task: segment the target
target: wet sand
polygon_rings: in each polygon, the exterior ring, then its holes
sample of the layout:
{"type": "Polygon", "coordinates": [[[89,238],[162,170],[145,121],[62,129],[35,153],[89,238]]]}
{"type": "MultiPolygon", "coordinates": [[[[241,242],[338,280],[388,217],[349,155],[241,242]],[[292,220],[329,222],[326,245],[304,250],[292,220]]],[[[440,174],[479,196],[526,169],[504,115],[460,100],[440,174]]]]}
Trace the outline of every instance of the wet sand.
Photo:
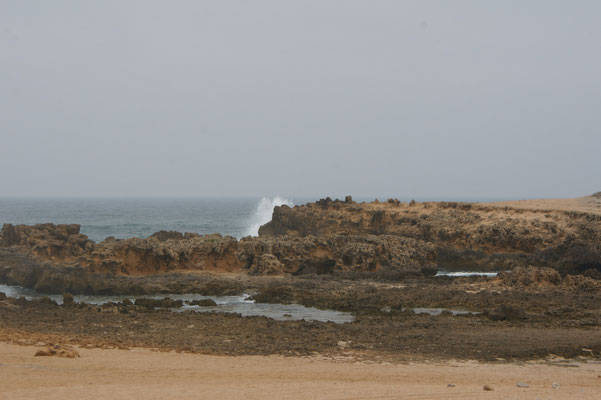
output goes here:
{"type": "Polygon", "coordinates": [[[517,398],[522,399],[552,398],[557,399],[597,399],[601,390],[601,363],[563,363],[485,364],[473,362],[422,363],[396,364],[356,362],[349,358],[329,359],[317,357],[249,356],[213,356],[152,351],[145,349],[122,350],[108,349],[78,349],[82,358],[33,357],[37,347],[0,343],[0,398],[5,399],[142,399],[263,399],[267,398],[282,399],[432,399],[436,398],[491,399],[517,398]],[[529,388],[519,388],[516,383],[527,383],[529,388]],[[494,391],[483,391],[483,385],[489,385],[494,391]],[[553,389],[553,383],[558,383],[561,387],[553,389]]]}

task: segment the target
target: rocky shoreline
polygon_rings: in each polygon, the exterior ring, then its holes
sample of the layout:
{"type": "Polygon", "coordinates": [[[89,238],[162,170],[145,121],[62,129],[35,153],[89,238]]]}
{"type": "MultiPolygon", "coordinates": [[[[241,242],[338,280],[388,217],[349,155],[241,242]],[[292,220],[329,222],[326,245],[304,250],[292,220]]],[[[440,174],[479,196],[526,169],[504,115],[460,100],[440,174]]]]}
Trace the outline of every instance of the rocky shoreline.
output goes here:
{"type": "Polygon", "coordinates": [[[248,294],[258,303],[291,304],[353,313],[355,321],[345,324],[303,321],[277,321],[267,318],[215,313],[175,312],[136,302],[98,306],[82,304],[58,305],[49,300],[0,299],[0,322],[5,340],[15,335],[30,337],[61,335],[78,344],[141,346],[217,354],[359,354],[363,357],[396,360],[419,358],[528,359],[551,355],[601,357],[601,286],[600,273],[601,215],[565,210],[532,210],[459,203],[403,203],[395,201],[356,204],[349,197],[344,201],[323,200],[303,206],[275,208],[272,221],[260,228],[260,236],[241,238],[160,231],[144,239],[108,239],[96,244],[80,233],[79,225],[4,225],[0,235],[0,283],[28,287],[44,293],[127,295],[194,293],[209,296],[248,294]],[[441,269],[500,271],[496,277],[471,276],[465,277],[433,276],[441,269]],[[411,310],[422,307],[466,310],[474,313],[459,316],[447,311],[437,316],[418,314],[411,310]]]}
{"type": "Polygon", "coordinates": [[[539,270],[528,270],[518,274],[513,272],[492,280],[478,277],[451,279],[428,278],[403,282],[404,288],[385,283],[336,281],[325,282],[312,278],[270,279],[262,284],[255,284],[257,302],[295,302],[318,307],[352,311],[355,316],[354,322],[341,324],[311,321],[278,321],[264,317],[243,317],[236,314],[210,313],[189,311],[173,312],[166,308],[174,306],[172,301],[158,300],[149,305],[139,301],[104,304],[100,306],[67,302],[60,306],[48,299],[30,300],[10,298],[0,298],[0,340],[12,341],[18,338],[25,343],[45,341],[73,344],[89,347],[146,347],[206,354],[257,355],[279,354],[290,355],[352,355],[356,358],[395,362],[430,359],[473,359],[485,361],[541,359],[552,355],[570,358],[601,359],[601,289],[596,285],[584,289],[574,284],[569,277],[558,280],[553,270],[541,275],[539,270]],[[458,316],[448,312],[435,316],[416,313],[410,310],[411,306],[456,307],[480,312],[458,316]]]}
{"type": "Polygon", "coordinates": [[[292,208],[284,205],[274,209],[272,221],[259,228],[260,236],[237,239],[227,236],[160,231],[146,238],[115,239],[111,237],[97,244],[81,234],[79,225],[40,224],[31,226],[4,224],[0,233],[0,282],[17,284],[45,292],[102,293],[106,291],[147,293],[151,284],[140,278],[162,275],[177,276],[172,285],[178,292],[195,289],[190,286],[176,288],[186,279],[180,276],[189,272],[240,273],[250,275],[329,275],[345,277],[351,275],[382,280],[401,280],[405,278],[434,275],[438,270],[504,271],[529,266],[553,268],[562,275],[575,274],[601,279],[601,215],[561,210],[528,210],[506,207],[502,208],[465,203],[402,203],[396,200],[386,202],[356,203],[349,197],[344,201],[323,199],[318,202],[292,208]]]}
{"type": "Polygon", "coordinates": [[[349,198],[345,201],[332,200],[328,198],[309,204],[292,208],[285,206],[277,207],[274,211],[272,220],[260,228],[259,235],[272,237],[342,235],[375,235],[383,237],[393,236],[413,239],[419,244],[427,245],[434,253],[434,257],[430,259],[437,269],[458,270],[498,271],[533,265],[557,269],[562,274],[589,274],[601,279],[601,215],[596,213],[545,209],[526,209],[469,203],[445,202],[403,203],[391,198],[388,202],[355,203],[349,198]]]}

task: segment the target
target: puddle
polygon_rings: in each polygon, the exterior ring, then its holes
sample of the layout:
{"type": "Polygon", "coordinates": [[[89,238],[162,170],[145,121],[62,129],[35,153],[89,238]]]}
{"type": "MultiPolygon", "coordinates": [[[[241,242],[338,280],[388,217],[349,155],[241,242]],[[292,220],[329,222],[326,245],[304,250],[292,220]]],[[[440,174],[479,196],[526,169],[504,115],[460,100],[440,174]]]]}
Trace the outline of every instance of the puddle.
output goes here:
{"type": "MultiPolygon", "coordinates": [[[[133,296],[107,296],[85,295],[74,295],[75,302],[100,305],[110,302],[120,302],[126,299],[133,301],[137,298],[161,299],[167,297],[185,302],[183,307],[171,310],[177,312],[192,310],[198,312],[213,312],[236,313],[246,317],[255,316],[263,316],[277,320],[284,321],[301,320],[327,322],[344,323],[352,322],[354,318],[351,313],[328,310],[323,310],[296,304],[275,304],[257,303],[248,299],[248,295],[230,296],[204,296],[197,294],[163,294],[159,295],[133,296]],[[204,307],[186,304],[187,301],[210,299],[216,302],[216,306],[204,307]]],[[[0,285],[0,292],[4,292],[7,296],[17,298],[23,296],[29,300],[45,297],[48,297],[61,305],[63,300],[62,295],[48,295],[39,293],[34,290],[21,287],[4,285],[0,285]]]]}
{"type": "Polygon", "coordinates": [[[290,320],[301,320],[342,323],[353,322],[353,314],[331,310],[323,310],[311,307],[307,307],[296,304],[276,304],[256,303],[246,300],[242,302],[236,302],[219,304],[218,297],[212,297],[218,304],[217,306],[207,307],[194,306],[186,304],[181,308],[172,310],[178,312],[178,311],[193,310],[199,312],[217,312],[238,313],[245,317],[254,316],[263,316],[277,320],[283,321],[290,320]]]}

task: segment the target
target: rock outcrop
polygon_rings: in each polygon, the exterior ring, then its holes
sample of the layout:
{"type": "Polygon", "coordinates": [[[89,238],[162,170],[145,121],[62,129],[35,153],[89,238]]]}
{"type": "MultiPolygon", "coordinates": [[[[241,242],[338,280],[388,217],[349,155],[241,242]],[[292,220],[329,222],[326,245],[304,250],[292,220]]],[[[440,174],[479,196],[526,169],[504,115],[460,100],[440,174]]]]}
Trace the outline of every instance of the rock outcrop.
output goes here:
{"type": "Polygon", "coordinates": [[[272,221],[261,227],[259,231],[260,237],[269,237],[351,235],[368,235],[409,238],[420,244],[434,246],[436,253],[436,264],[440,269],[506,270],[529,265],[552,267],[562,273],[583,273],[588,270],[592,276],[601,272],[601,215],[579,212],[552,210],[527,210],[523,209],[490,207],[468,203],[445,202],[435,203],[403,203],[395,201],[358,204],[326,199],[318,202],[296,207],[281,206],[274,209],[272,221]]]}
{"type": "Polygon", "coordinates": [[[531,266],[551,268],[561,275],[582,274],[601,279],[601,215],[581,212],[490,207],[466,203],[403,203],[392,198],[386,202],[355,203],[349,195],[344,201],[325,199],[302,206],[289,207],[285,205],[274,208],[272,221],[260,228],[258,237],[247,237],[240,240],[228,236],[160,231],[146,238],[117,239],[110,237],[97,244],[80,233],[80,225],[39,224],[33,226],[4,224],[0,233],[0,281],[32,287],[44,292],[103,293],[103,285],[113,284],[113,277],[131,277],[191,271],[247,273],[251,275],[357,273],[367,274],[387,272],[420,275],[433,275],[440,269],[455,270],[490,270],[499,271],[531,266]]]}
{"type": "Polygon", "coordinates": [[[601,290],[601,280],[595,280],[590,277],[581,275],[567,275],[563,277],[554,269],[542,267],[531,267],[524,268],[519,267],[511,271],[504,271],[499,273],[495,281],[499,282],[504,286],[522,290],[545,290],[551,288],[558,288],[563,290],[572,289],[576,289],[580,291],[597,291],[601,290]]]}
{"type": "Polygon", "coordinates": [[[3,242],[0,251],[0,263],[8,266],[0,267],[0,281],[32,287],[44,292],[59,290],[77,293],[102,291],[97,279],[91,279],[91,275],[124,276],[137,276],[188,271],[225,272],[245,272],[252,275],[290,274],[295,275],[357,271],[372,272],[384,269],[420,275],[424,269],[436,270],[433,264],[436,256],[434,246],[409,238],[392,235],[333,235],[321,236],[249,237],[238,240],[230,236],[188,234],[160,231],[145,239],[135,238],[120,240],[109,238],[99,243],[95,243],[79,232],[79,225],[59,225],[47,224],[30,226],[5,224],[2,231],[3,242]]]}

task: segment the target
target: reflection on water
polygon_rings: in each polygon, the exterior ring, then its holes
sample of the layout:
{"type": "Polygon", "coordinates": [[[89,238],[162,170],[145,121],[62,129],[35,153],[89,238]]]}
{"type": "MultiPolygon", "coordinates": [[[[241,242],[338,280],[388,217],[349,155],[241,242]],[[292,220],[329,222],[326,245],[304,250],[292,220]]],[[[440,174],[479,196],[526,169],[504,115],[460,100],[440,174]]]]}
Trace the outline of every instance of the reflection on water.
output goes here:
{"type": "MultiPolygon", "coordinates": [[[[212,312],[235,313],[245,317],[262,316],[282,321],[302,320],[341,323],[352,322],[354,318],[351,313],[331,310],[325,310],[294,304],[278,304],[256,303],[245,294],[237,296],[204,296],[197,294],[171,294],[167,295],[127,296],[74,295],[75,302],[96,305],[100,305],[111,302],[120,302],[127,299],[133,302],[137,298],[161,299],[167,297],[176,300],[182,300],[185,304],[180,308],[175,308],[171,311],[180,312],[190,310],[198,312],[212,312]],[[215,301],[216,305],[207,307],[187,304],[188,301],[210,299],[215,301]]],[[[34,290],[21,287],[4,285],[0,285],[0,291],[11,297],[17,298],[23,296],[29,300],[48,297],[60,304],[64,301],[62,295],[48,295],[39,293],[34,290]]],[[[477,312],[456,309],[436,308],[417,308],[405,308],[401,310],[411,310],[417,314],[439,315],[446,311],[454,315],[481,314],[477,312]]],[[[390,307],[385,307],[381,311],[390,312],[390,307]]]]}
{"type": "MultiPolygon", "coordinates": [[[[218,305],[209,307],[204,307],[186,304],[182,307],[172,310],[178,312],[189,310],[200,312],[214,312],[237,313],[243,316],[263,316],[277,320],[303,320],[342,323],[352,322],[354,318],[350,313],[331,310],[322,310],[311,307],[306,307],[296,304],[274,304],[256,303],[246,295],[234,296],[204,296],[197,294],[171,294],[167,295],[145,296],[109,296],[87,295],[74,295],[75,302],[97,305],[113,302],[120,302],[126,299],[133,301],[137,298],[161,299],[167,297],[176,300],[181,300],[185,302],[204,299],[212,299],[218,305]]],[[[0,292],[4,292],[7,296],[17,298],[23,296],[29,300],[45,297],[48,297],[61,305],[63,300],[62,295],[48,295],[39,293],[34,290],[16,286],[0,285],[0,292]]]]}

